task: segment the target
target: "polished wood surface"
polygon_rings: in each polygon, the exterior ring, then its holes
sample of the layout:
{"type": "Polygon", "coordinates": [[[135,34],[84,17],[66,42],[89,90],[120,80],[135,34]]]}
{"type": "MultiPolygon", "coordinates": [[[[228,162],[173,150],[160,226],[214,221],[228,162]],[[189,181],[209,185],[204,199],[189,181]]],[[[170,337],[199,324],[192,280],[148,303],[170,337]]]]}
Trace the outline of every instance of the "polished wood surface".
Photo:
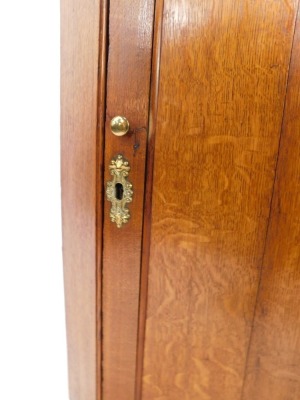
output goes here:
{"type": "Polygon", "coordinates": [[[104,200],[103,256],[103,399],[108,400],[134,400],[136,365],[140,276],[140,268],[144,191],[145,167],[147,135],[153,23],[154,1],[131,0],[126,2],[119,0],[111,0],[109,8],[109,32],[107,78],[107,96],[105,145],[104,184],[111,179],[108,167],[112,158],[121,153],[129,162],[131,168],[128,179],[133,185],[133,202],[128,205],[132,217],[126,225],[119,229],[109,218],[111,203],[104,200]],[[110,120],[117,115],[125,116],[129,121],[132,130],[124,137],[117,137],[112,134],[110,128],[110,120]]]}
{"type": "Polygon", "coordinates": [[[98,57],[99,53],[99,18],[100,8],[99,1],[83,0],[61,0],[61,155],[62,187],[63,245],[64,275],[68,346],[70,400],[96,400],[97,392],[97,375],[96,358],[98,343],[96,339],[96,263],[97,251],[96,224],[97,146],[98,57]]]}
{"type": "Polygon", "coordinates": [[[62,35],[61,68],[61,137],[63,244],[69,371],[70,400],[298,400],[300,396],[300,150],[300,16],[295,24],[299,0],[244,0],[149,0],[109,0],[61,0],[62,35]],[[120,153],[130,162],[129,180],[134,188],[133,202],[128,205],[132,216],[127,225],[119,229],[109,220],[110,204],[105,197],[106,182],[111,179],[108,168],[111,159],[120,153]],[[128,117],[131,131],[125,137],[115,137],[110,130],[110,120],[117,115],[128,117]]]}
{"type": "Polygon", "coordinates": [[[176,400],[209,399],[240,400],[266,237],[285,99],[286,87],[296,12],[296,1],[259,1],[245,2],[226,0],[196,2],[191,0],[166,0],[163,15],[163,33],[155,146],[150,249],[149,282],[142,400],[176,400]]]}
{"type": "Polygon", "coordinates": [[[287,96],[274,195],[261,281],[258,298],[253,331],[246,374],[244,393],[242,400],[296,400],[300,399],[300,134],[300,16],[298,12],[298,17],[288,84],[287,96]]]}
{"type": "Polygon", "coordinates": [[[154,28],[153,37],[152,64],[150,95],[149,120],[149,127],[147,149],[147,163],[146,168],[145,193],[143,231],[143,239],[141,263],[141,276],[139,314],[139,321],[137,343],[137,358],[135,390],[135,400],[142,399],[142,394],[143,357],[144,352],[145,328],[147,305],[148,280],[150,253],[150,249],[149,245],[151,236],[152,210],[153,167],[155,147],[155,137],[156,121],[158,109],[159,79],[160,69],[160,62],[162,39],[163,0],[155,2],[154,28]]]}

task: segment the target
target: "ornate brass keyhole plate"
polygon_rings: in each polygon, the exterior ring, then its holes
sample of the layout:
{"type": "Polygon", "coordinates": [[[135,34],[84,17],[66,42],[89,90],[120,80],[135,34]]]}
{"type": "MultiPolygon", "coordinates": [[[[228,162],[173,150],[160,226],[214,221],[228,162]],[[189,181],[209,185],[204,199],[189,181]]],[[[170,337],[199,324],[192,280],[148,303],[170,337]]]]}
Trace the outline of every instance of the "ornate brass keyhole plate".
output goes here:
{"type": "Polygon", "coordinates": [[[107,182],[106,194],[107,198],[112,204],[110,211],[110,218],[112,222],[116,223],[117,227],[121,228],[123,224],[127,223],[130,218],[130,213],[127,207],[127,203],[132,202],[132,194],[133,196],[132,184],[126,179],[129,174],[130,168],[128,161],[124,160],[122,155],[118,155],[115,159],[112,159],[109,166],[110,172],[112,176],[112,180],[107,182]]]}

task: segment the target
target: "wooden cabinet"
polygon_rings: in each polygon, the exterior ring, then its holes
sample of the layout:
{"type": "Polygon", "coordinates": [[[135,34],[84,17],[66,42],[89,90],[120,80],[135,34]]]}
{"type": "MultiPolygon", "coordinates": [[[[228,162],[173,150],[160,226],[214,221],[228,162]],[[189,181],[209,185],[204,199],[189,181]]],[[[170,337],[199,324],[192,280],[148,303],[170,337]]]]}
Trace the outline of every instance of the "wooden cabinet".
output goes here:
{"type": "Polygon", "coordinates": [[[63,245],[68,343],[70,399],[75,400],[298,400],[300,396],[300,25],[297,0],[127,0],[62,0],[61,117],[63,245]],[[132,184],[132,202],[126,204],[131,218],[120,227],[110,219],[112,204],[107,198],[107,187],[112,178],[111,162],[119,156],[130,166],[126,180],[132,184]],[[126,117],[131,125],[125,136],[115,136],[111,130],[111,119],[118,115],[126,117]]]}

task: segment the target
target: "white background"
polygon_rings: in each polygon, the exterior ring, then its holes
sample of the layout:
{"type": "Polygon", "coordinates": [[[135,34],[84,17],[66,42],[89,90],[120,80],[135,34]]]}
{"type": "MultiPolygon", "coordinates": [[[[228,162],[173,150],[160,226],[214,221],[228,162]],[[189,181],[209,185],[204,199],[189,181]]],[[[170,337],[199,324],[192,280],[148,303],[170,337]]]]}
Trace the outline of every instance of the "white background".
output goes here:
{"type": "Polygon", "coordinates": [[[67,400],[67,371],[62,263],[61,254],[59,120],[59,0],[0,0],[0,400],[67,400]]]}

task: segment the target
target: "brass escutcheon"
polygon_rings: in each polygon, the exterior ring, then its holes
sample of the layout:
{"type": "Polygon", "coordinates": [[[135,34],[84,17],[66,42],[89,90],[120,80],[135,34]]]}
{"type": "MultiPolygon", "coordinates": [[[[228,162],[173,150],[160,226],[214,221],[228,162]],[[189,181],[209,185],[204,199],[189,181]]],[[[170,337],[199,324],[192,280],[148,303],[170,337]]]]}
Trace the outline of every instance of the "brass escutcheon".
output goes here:
{"type": "Polygon", "coordinates": [[[111,162],[109,166],[110,172],[112,176],[112,180],[107,182],[106,194],[107,198],[112,204],[110,211],[110,218],[112,222],[116,223],[117,227],[121,228],[123,224],[127,223],[130,218],[130,214],[129,210],[126,205],[132,201],[133,190],[132,189],[132,185],[127,179],[130,169],[129,163],[123,159],[123,156],[119,154],[116,158],[111,160],[111,162]]]}

